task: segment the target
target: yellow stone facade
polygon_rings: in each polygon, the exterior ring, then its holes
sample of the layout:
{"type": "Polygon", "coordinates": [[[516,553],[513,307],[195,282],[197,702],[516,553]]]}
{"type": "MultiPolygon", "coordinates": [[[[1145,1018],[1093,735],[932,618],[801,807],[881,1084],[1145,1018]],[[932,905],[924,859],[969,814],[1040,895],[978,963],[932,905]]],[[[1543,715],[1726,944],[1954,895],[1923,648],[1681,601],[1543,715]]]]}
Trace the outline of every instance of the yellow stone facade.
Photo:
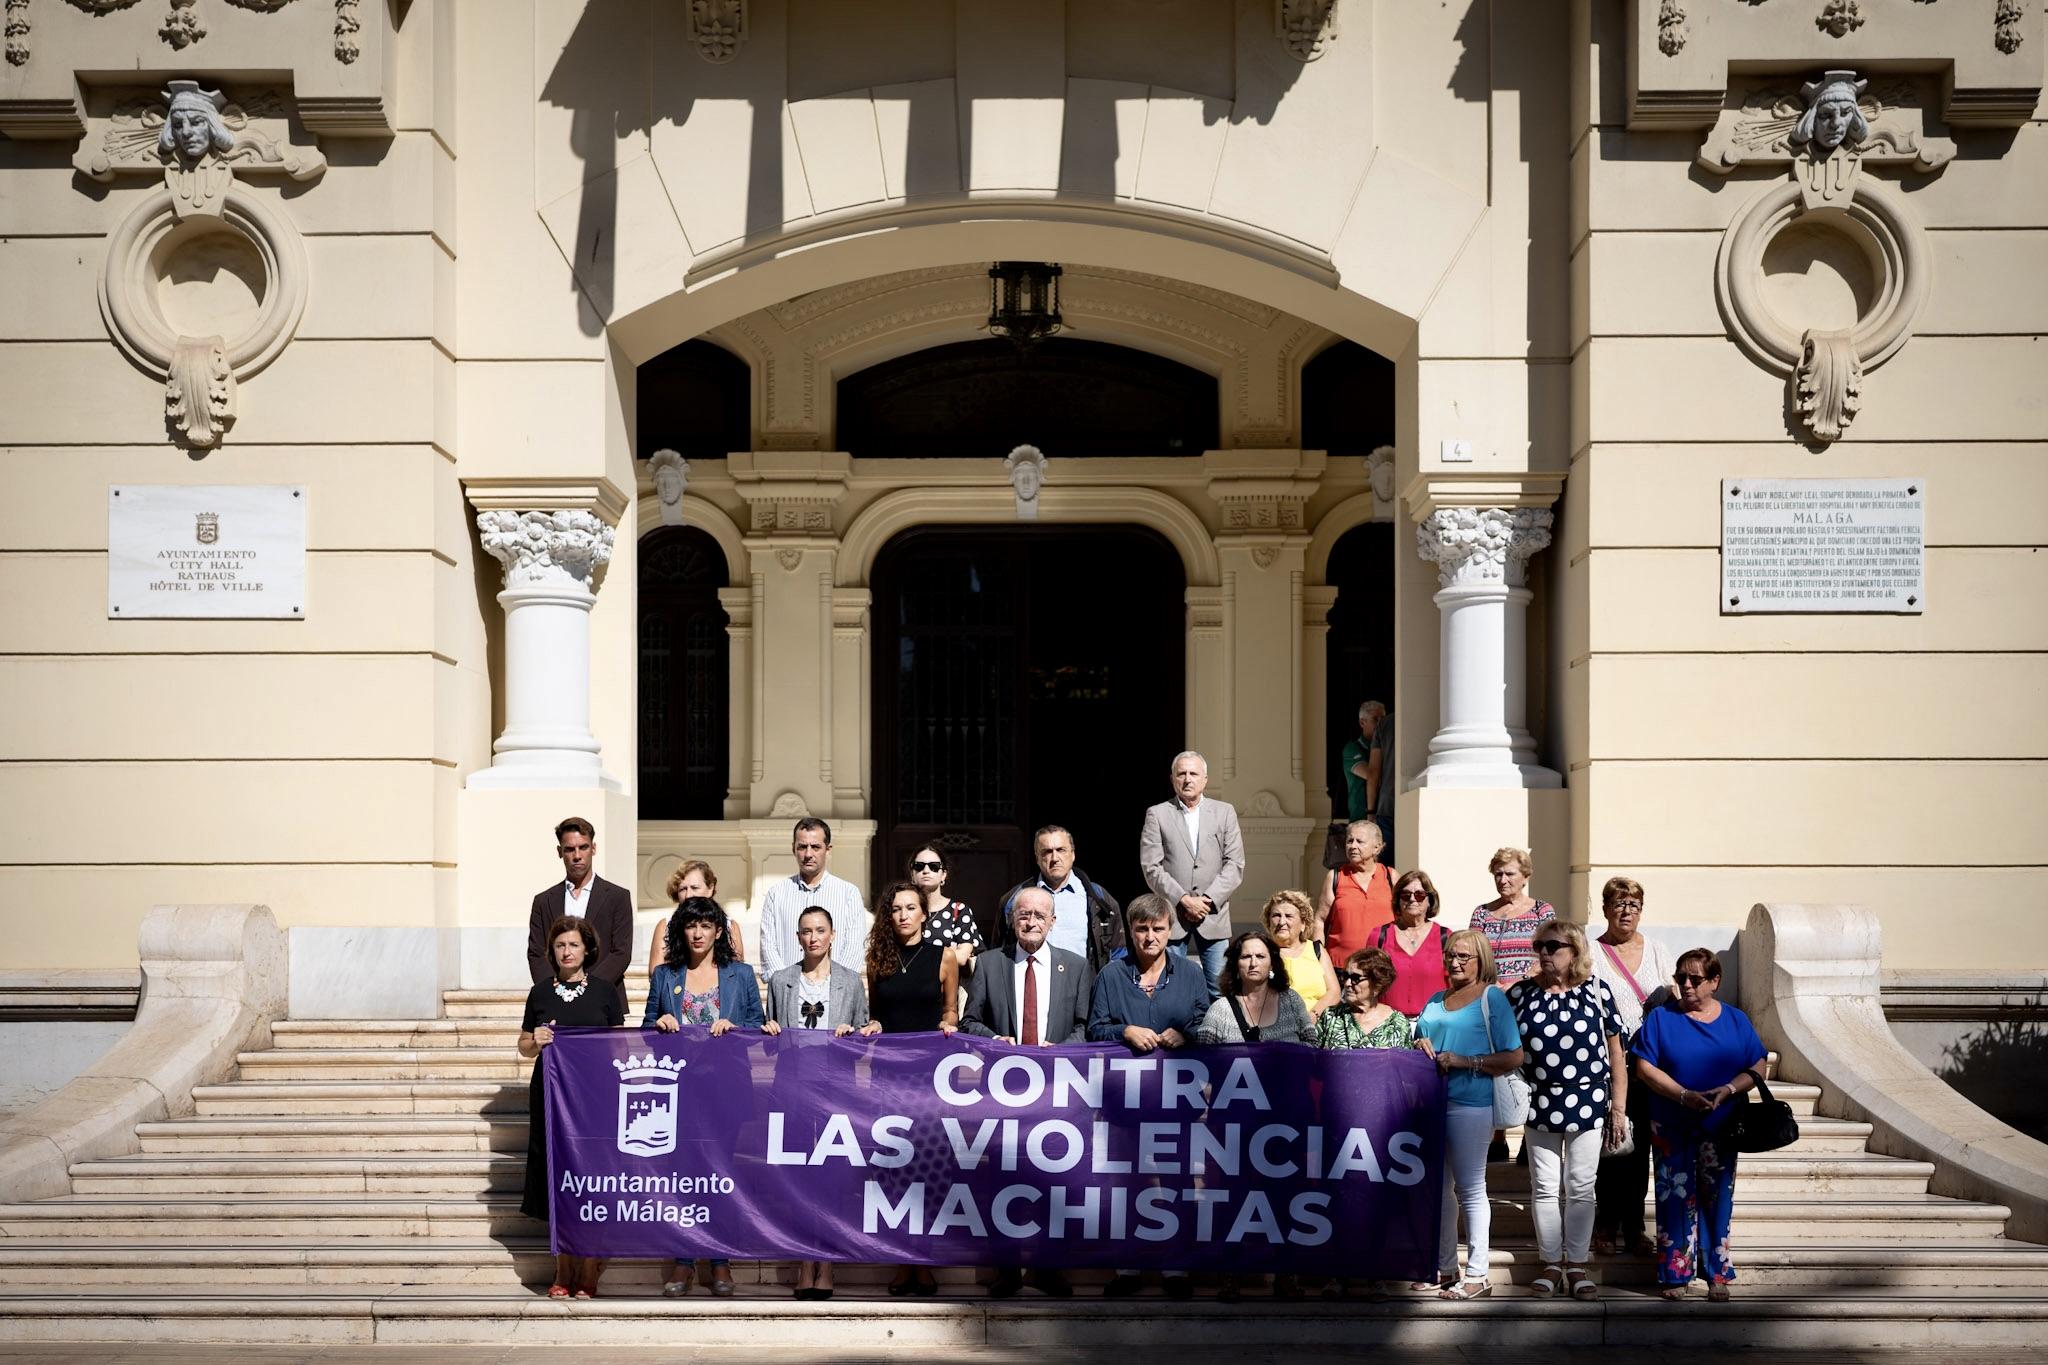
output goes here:
{"type": "Polygon", "coordinates": [[[1537,892],[1584,916],[1610,874],[1643,879],[1656,922],[1733,932],[1757,901],[1866,903],[1884,922],[1887,967],[1996,969],[2048,961],[2048,926],[2026,896],[2048,862],[2048,562],[2037,507],[2048,495],[2040,336],[2048,327],[2048,135],[2038,102],[2047,36],[2039,6],[1862,0],[1859,25],[1837,36],[1805,6],[1641,1],[948,0],[430,0],[183,7],[207,32],[173,47],[161,6],[9,0],[0,118],[0,446],[12,514],[4,520],[0,893],[48,916],[6,950],[13,968],[129,966],[151,904],[264,903],[284,926],[436,930],[447,986],[498,975],[533,891],[553,874],[546,829],[572,811],[598,822],[601,871],[653,907],[676,856],[708,856],[735,906],[786,871],[791,811],[831,818],[842,872],[865,884],[873,777],[869,573],[889,537],[916,526],[1015,523],[1001,461],[852,459],[834,443],[833,381],[879,361],[978,335],[990,260],[1061,261],[1075,333],[1170,357],[1219,377],[1221,445],[1196,457],[1052,462],[1040,522],[1150,526],[1183,561],[1187,612],[1186,733],[1246,821],[1252,895],[1314,876],[1323,835],[1325,571],[1338,536],[1365,521],[1394,522],[1400,865],[1429,868],[1453,909],[1487,899],[1486,855],[1503,843],[1534,848],[1537,892]],[[641,824],[636,805],[636,540],[662,519],[634,433],[636,367],[697,336],[749,361],[755,448],[692,463],[683,515],[715,539],[730,570],[732,778],[723,821],[641,824]],[[1772,243],[1758,265],[1764,300],[1792,326],[1851,326],[1889,290],[1921,293],[1905,342],[1863,370],[1853,425],[1826,445],[1801,426],[1792,381],[1744,351],[1719,286],[1729,228],[1753,197],[1797,173],[1790,156],[1707,170],[1702,146],[1765,85],[1853,69],[1946,160],[1864,158],[1859,180],[1904,207],[1908,255],[1875,260],[1867,234],[1772,243]],[[1926,478],[1927,608],[1913,615],[1726,615],[1717,606],[1723,478],[1926,478]],[[307,490],[307,612],[301,621],[113,621],[105,605],[109,485],[291,483],[307,490]],[[617,529],[588,620],[588,723],[605,777],[579,788],[489,779],[510,693],[502,565],[479,540],[479,512],[583,512],[617,529]],[[109,250],[165,177],[81,169],[132,105],[187,77],[222,91],[281,146],[326,164],[303,179],[228,161],[237,195],[293,244],[242,284],[109,250]],[[1437,566],[1414,551],[1418,524],[1476,508],[1547,513],[1548,545],[1527,552],[1526,625],[1493,628],[1532,751],[1470,783],[1433,764],[1449,652],[1437,566]],[[116,338],[107,289],[173,321],[304,295],[284,346],[237,380],[226,435],[200,450],[166,427],[165,379],[116,338]],[[1376,493],[1363,461],[1301,449],[1300,367],[1340,338],[1394,362],[1393,496],[1376,493]]]}

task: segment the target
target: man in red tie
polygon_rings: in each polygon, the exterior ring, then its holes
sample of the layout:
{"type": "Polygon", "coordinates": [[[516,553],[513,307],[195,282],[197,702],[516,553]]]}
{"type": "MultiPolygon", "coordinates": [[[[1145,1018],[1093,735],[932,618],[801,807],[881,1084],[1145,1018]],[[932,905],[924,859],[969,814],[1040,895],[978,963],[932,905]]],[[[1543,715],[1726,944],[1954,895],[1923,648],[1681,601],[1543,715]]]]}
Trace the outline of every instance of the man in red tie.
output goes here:
{"type": "MultiPolygon", "coordinates": [[[[1012,945],[986,951],[977,957],[960,1026],[964,1032],[1022,1046],[1084,1043],[1094,977],[1085,957],[1046,943],[1056,915],[1052,895],[1036,887],[1018,891],[1011,908],[1012,945]]],[[[1020,1267],[999,1268],[989,1290],[991,1297],[1011,1297],[1028,1282],[1020,1267]]],[[[1070,1296],[1072,1289],[1063,1273],[1051,1269],[1032,1272],[1029,1283],[1051,1296],[1070,1296]]]]}

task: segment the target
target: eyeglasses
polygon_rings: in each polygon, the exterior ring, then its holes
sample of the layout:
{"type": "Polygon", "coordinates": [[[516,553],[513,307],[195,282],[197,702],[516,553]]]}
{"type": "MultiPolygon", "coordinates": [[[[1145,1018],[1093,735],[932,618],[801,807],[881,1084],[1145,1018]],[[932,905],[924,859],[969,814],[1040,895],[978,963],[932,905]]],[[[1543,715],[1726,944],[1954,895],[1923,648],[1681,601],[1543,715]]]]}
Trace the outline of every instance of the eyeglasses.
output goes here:
{"type": "Polygon", "coordinates": [[[944,864],[939,861],[931,861],[913,860],[910,865],[912,871],[933,872],[944,871],[944,864]]]}
{"type": "Polygon", "coordinates": [[[1336,976],[1341,986],[1346,987],[1366,983],[1370,980],[1370,976],[1363,972],[1340,969],[1336,971],[1336,976]]]}
{"type": "Polygon", "coordinates": [[[1400,901],[1425,903],[1430,900],[1430,894],[1425,891],[1412,891],[1404,890],[1399,895],[1400,901]]]}
{"type": "Polygon", "coordinates": [[[1639,910],[1643,908],[1643,901],[1639,899],[1624,899],[1616,899],[1612,904],[1615,909],[1634,909],[1639,910]]]}
{"type": "Polygon", "coordinates": [[[1674,982],[1682,986],[1697,988],[1707,982],[1711,978],[1698,974],[1681,972],[1674,975],[1674,982]]]}
{"type": "Polygon", "coordinates": [[[1477,960],[1477,955],[1470,953],[1445,953],[1445,962],[1460,964],[1473,962],[1477,960]]]}
{"type": "Polygon", "coordinates": [[[1538,954],[1550,955],[1572,947],[1569,942],[1556,940],[1544,940],[1532,944],[1533,951],[1538,954]]]}

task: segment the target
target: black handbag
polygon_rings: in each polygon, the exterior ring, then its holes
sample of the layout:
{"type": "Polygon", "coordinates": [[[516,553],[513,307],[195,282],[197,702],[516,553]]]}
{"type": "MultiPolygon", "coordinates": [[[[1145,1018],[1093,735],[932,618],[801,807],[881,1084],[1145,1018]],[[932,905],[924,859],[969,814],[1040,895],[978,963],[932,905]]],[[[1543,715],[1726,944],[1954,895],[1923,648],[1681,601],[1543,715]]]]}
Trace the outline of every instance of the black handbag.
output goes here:
{"type": "Polygon", "coordinates": [[[1726,1126],[1726,1141],[1737,1153],[1762,1153],[1786,1147],[1799,1139],[1799,1127],[1789,1104],[1774,1099],[1768,1086],[1756,1070],[1745,1070],[1755,1083],[1755,1089],[1760,1098],[1737,1105],[1726,1126]]]}

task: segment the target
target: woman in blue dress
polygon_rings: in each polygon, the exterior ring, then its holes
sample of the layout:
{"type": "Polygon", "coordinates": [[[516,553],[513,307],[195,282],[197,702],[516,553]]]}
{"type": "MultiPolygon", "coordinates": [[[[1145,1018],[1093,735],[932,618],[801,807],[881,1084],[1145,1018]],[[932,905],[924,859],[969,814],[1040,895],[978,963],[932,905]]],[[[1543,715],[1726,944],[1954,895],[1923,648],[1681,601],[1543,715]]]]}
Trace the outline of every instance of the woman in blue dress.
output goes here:
{"type": "Polygon", "coordinates": [[[1720,1139],[1734,1111],[1729,1102],[1753,1088],[1765,1064],[1766,1050],[1745,1013],[1717,999],[1722,967],[1712,951],[1698,947],[1678,957],[1672,1000],[1647,1014],[1629,1049],[1635,1076],[1651,1093],[1651,1144],[1655,1173],[1657,1241],[1656,1271],[1663,1299],[1680,1300],[1695,1277],[1708,1280],[1710,1301],[1727,1302],[1735,1275],[1728,1247],[1737,1153],[1720,1139]]]}

